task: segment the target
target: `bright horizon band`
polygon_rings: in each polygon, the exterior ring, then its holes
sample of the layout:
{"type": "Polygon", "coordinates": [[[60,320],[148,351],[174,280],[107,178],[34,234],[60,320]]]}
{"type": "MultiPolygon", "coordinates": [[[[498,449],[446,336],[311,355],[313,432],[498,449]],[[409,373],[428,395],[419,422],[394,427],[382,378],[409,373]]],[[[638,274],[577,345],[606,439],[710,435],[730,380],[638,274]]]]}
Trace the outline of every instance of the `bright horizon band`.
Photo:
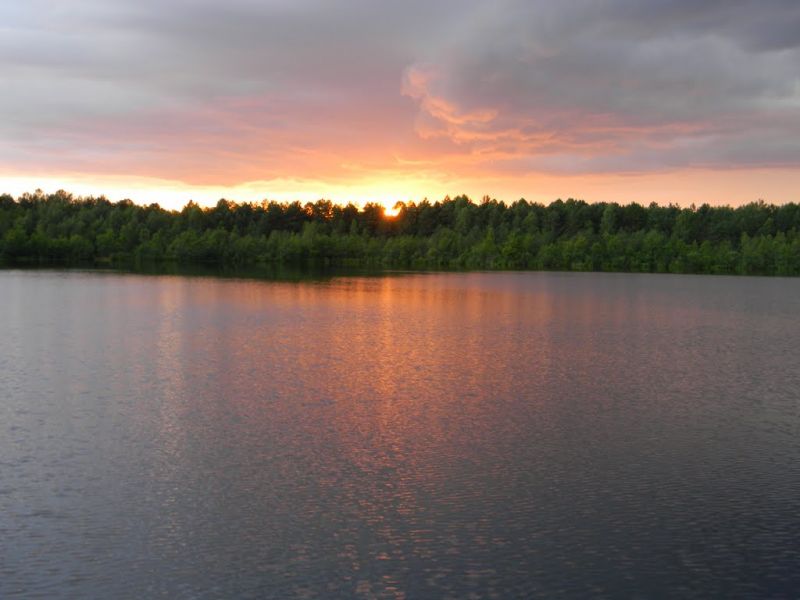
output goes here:
{"type": "Polygon", "coordinates": [[[556,199],[576,198],[591,202],[678,204],[684,206],[705,204],[737,206],[760,200],[777,205],[800,201],[800,169],[749,169],[723,172],[698,170],[675,173],[560,177],[542,176],[525,183],[501,181],[426,181],[403,180],[382,182],[328,183],[317,181],[261,181],[229,186],[199,186],[177,181],[141,177],[76,175],[60,177],[46,176],[0,176],[0,192],[15,196],[41,189],[46,193],[64,190],[77,196],[104,196],[113,201],[128,199],[142,205],[157,203],[166,208],[179,209],[191,200],[203,206],[212,206],[220,199],[242,202],[259,202],[263,200],[313,202],[323,198],[343,205],[351,202],[358,206],[373,202],[390,209],[398,202],[436,201],[462,194],[477,200],[486,195],[507,203],[523,198],[531,202],[548,203],[556,199]]]}

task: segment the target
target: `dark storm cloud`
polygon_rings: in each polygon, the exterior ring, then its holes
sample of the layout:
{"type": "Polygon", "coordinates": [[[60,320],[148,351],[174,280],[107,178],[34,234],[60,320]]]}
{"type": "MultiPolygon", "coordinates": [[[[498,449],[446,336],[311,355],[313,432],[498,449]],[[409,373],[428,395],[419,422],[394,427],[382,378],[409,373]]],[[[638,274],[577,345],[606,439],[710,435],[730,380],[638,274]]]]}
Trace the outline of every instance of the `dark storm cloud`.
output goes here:
{"type": "Polygon", "coordinates": [[[503,160],[546,170],[631,170],[696,165],[732,166],[770,163],[793,164],[800,162],[800,55],[796,30],[787,24],[798,22],[799,6],[788,2],[642,2],[622,1],[574,2],[565,8],[547,3],[511,1],[450,41],[449,47],[408,69],[406,93],[420,101],[422,113],[418,126],[424,136],[445,136],[503,160]],[[493,113],[491,120],[456,122],[429,107],[447,105],[450,116],[493,113]]]}

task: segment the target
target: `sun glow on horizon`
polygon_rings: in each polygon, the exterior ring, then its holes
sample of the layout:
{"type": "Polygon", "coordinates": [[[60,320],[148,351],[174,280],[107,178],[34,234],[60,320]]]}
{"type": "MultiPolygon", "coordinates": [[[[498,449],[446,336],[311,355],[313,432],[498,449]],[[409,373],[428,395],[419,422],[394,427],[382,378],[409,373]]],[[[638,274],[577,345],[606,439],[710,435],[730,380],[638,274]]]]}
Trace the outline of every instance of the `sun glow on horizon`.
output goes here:
{"type": "Polygon", "coordinates": [[[429,197],[439,199],[447,195],[443,185],[433,181],[421,182],[386,179],[349,183],[308,180],[278,180],[249,182],[232,186],[216,186],[194,185],[178,181],[145,177],[69,175],[60,177],[6,176],[0,175],[0,193],[8,193],[15,197],[41,189],[45,194],[63,190],[76,196],[103,196],[112,201],[129,200],[141,205],[156,203],[167,209],[179,210],[191,200],[202,206],[212,206],[222,199],[240,203],[258,203],[262,201],[292,202],[297,201],[303,203],[327,200],[339,205],[353,204],[360,207],[372,202],[383,206],[387,217],[396,216],[399,212],[398,203],[419,202],[429,197]]]}
{"type": "Polygon", "coordinates": [[[726,171],[691,169],[656,173],[569,175],[530,174],[524,178],[482,177],[461,178],[418,174],[366,173],[354,180],[282,179],[251,181],[233,185],[204,185],[154,177],[72,173],[61,175],[19,174],[0,170],[0,191],[16,197],[40,189],[47,193],[64,190],[76,196],[104,196],[113,202],[128,199],[139,205],[158,204],[166,209],[179,210],[190,201],[209,208],[222,199],[239,203],[258,203],[265,201],[313,203],[319,200],[328,200],[339,205],[353,204],[360,207],[372,202],[383,206],[387,217],[399,214],[398,203],[419,203],[427,199],[433,202],[463,194],[477,201],[486,194],[508,204],[520,199],[547,204],[557,199],[575,198],[595,202],[678,204],[682,206],[707,204],[736,206],[761,199],[775,205],[798,200],[793,190],[800,189],[800,171],[795,169],[747,169],[726,171]]]}
{"type": "Polygon", "coordinates": [[[390,207],[382,203],[384,207],[384,214],[386,217],[393,218],[397,216],[400,213],[401,207],[400,203],[396,203],[390,207]]]}

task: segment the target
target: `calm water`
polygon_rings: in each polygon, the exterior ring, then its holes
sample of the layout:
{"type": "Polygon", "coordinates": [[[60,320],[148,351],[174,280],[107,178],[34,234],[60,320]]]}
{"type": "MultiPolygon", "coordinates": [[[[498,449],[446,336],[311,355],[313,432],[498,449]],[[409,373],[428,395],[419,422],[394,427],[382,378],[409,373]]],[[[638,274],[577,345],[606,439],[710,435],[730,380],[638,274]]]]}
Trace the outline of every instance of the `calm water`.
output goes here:
{"type": "Polygon", "coordinates": [[[652,275],[498,273],[336,278],[312,283],[69,272],[0,271],[0,597],[142,598],[327,597],[402,598],[537,597],[797,597],[800,592],[800,280],[652,275]]]}

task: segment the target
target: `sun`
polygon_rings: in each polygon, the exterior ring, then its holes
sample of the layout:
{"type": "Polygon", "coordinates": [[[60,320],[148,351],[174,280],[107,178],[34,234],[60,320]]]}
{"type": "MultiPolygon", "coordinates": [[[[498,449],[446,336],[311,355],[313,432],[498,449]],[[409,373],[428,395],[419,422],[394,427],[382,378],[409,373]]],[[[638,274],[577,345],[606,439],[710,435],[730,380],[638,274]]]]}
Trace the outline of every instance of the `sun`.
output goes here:
{"type": "Polygon", "coordinates": [[[390,207],[385,205],[384,206],[384,214],[386,217],[393,218],[397,216],[400,212],[401,208],[401,204],[399,202],[390,207]]]}

